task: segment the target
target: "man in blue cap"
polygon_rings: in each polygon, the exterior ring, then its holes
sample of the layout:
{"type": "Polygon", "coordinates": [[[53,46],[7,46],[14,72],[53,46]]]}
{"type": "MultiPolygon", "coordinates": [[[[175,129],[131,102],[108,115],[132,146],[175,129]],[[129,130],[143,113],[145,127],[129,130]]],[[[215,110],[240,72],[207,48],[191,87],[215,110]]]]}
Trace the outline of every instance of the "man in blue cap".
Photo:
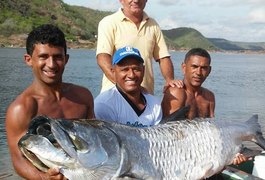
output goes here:
{"type": "Polygon", "coordinates": [[[112,68],[113,76],[115,79],[116,85],[110,89],[99,94],[96,98],[94,102],[94,109],[96,118],[101,119],[113,121],[133,126],[140,127],[145,127],[154,125],[158,124],[162,117],[161,103],[159,99],[158,99],[152,95],[142,91],[141,83],[142,83],[144,75],[144,61],[142,58],[138,49],[128,46],[122,48],[117,50],[114,55],[112,61],[112,68]]]}

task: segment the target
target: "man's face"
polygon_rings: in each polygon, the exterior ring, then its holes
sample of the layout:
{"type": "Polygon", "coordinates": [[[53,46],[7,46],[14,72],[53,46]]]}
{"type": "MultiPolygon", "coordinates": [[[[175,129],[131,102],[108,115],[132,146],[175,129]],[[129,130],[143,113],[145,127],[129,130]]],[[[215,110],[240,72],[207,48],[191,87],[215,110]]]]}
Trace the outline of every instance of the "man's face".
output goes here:
{"type": "Polygon", "coordinates": [[[55,85],[62,82],[62,75],[64,71],[64,68],[68,60],[69,56],[65,54],[64,48],[63,47],[59,47],[51,46],[47,44],[36,44],[33,51],[32,56],[31,56],[27,54],[24,56],[25,61],[28,65],[32,67],[34,75],[35,75],[35,79],[43,82],[46,84],[51,85],[55,85]]]}
{"type": "Polygon", "coordinates": [[[116,83],[122,89],[124,93],[130,94],[141,91],[141,84],[143,80],[144,72],[144,65],[136,59],[132,57],[127,57],[120,62],[114,66],[113,71],[116,83]]]}
{"type": "Polygon", "coordinates": [[[192,86],[196,87],[201,86],[209,74],[211,70],[211,67],[209,63],[209,59],[208,58],[196,55],[192,55],[194,56],[190,56],[190,57],[186,64],[182,64],[182,70],[185,77],[184,80],[192,86]]]}
{"type": "Polygon", "coordinates": [[[142,13],[145,7],[147,0],[120,0],[121,5],[122,4],[124,11],[129,12],[127,13],[133,14],[142,13]]]}

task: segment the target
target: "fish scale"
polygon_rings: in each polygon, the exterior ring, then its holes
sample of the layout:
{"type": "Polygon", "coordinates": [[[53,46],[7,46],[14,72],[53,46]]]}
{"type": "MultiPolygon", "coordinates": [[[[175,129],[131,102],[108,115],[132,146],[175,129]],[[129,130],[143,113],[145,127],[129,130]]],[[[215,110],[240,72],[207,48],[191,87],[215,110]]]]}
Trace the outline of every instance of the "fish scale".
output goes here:
{"type": "MultiPolygon", "coordinates": [[[[135,131],[144,139],[148,140],[149,144],[149,155],[153,161],[154,167],[160,173],[162,177],[178,178],[180,179],[184,178],[193,179],[199,175],[197,174],[202,174],[199,176],[204,176],[208,177],[209,176],[199,169],[205,169],[205,167],[211,168],[215,165],[207,163],[210,156],[213,162],[217,159],[223,160],[221,151],[222,149],[222,141],[219,140],[222,135],[220,131],[208,121],[205,121],[198,124],[196,121],[190,122],[180,122],[182,121],[171,124],[166,124],[168,125],[147,129],[141,129],[141,131],[135,131]],[[198,138],[201,141],[198,144],[198,138]],[[201,167],[197,165],[202,163],[201,167]],[[201,129],[203,131],[197,131],[201,129]],[[198,166],[197,168],[194,167],[198,166]]],[[[140,152],[139,155],[142,155],[146,152],[140,152]]],[[[233,143],[228,142],[228,146],[233,143]]],[[[219,162],[220,164],[224,164],[224,162],[219,162]]],[[[230,148],[223,147],[227,150],[230,148]]],[[[221,170],[222,168],[216,169],[221,170]]],[[[231,156],[230,160],[233,158],[231,156]]]]}

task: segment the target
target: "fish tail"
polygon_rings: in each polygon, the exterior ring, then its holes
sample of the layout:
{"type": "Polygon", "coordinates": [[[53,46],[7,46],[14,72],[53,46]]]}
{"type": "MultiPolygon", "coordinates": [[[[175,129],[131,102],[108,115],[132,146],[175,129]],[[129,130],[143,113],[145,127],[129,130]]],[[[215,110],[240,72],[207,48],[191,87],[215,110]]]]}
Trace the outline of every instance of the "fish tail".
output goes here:
{"type": "Polygon", "coordinates": [[[250,119],[246,121],[247,125],[250,125],[253,131],[254,133],[255,131],[255,136],[250,140],[252,141],[262,148],[263,149],[265,150],[265,140],[262,134],[261,127],[258,121],[258,115],[256,114],[254,115],[253,115],[250,119]]]}

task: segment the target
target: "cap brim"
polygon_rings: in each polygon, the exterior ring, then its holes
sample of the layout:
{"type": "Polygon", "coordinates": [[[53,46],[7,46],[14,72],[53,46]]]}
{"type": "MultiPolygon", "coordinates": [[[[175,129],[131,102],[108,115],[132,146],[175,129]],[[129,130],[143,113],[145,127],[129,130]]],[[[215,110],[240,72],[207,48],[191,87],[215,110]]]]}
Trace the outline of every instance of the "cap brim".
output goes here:
{"type": "Polygon", "coordinates": [[[118,60],[117,59],[114,63],[113,61],[113,65],[120,63],[120,62],[129,57],[133,57],[140,61],[142,63],[144,63],[144,60],[139,56],[131,54],[132,55],[128,55],[123,57],[118,60]]]}

